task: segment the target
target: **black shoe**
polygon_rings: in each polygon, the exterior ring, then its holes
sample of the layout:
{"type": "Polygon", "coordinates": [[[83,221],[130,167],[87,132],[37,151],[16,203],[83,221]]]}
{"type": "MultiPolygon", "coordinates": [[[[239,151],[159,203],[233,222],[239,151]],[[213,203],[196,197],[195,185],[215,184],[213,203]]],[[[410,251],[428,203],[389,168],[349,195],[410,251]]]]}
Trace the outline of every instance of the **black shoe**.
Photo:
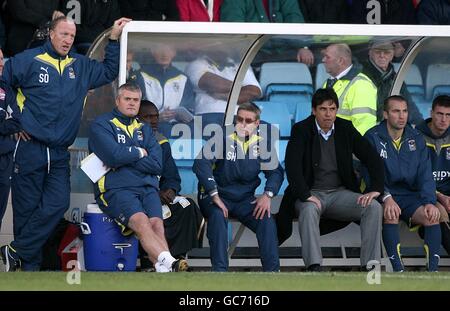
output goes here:
{"type": "Polygon", "coordinates": [[[309,266],[308,266],[306,270],[306,271],[311,272],[322,272],[323,270],[322,271],[322,266],[319,264],[313,264],[309,266]]]}
{"type": "Polygon", "coordinates": [[[172,263],[172,272],[185,272],[189,270],[189,267],[187,261],[184,259],[178,259],[172,263]]]}
{"type": "Polygon", "coordinates": [[[5,246],[0,247],[0,252],[2,259],[3,262],[5,266],[5,272],[11,272],[20,269],[21,263],[20,259],[16,252],[8,245],[3,245],[5,246]]]}

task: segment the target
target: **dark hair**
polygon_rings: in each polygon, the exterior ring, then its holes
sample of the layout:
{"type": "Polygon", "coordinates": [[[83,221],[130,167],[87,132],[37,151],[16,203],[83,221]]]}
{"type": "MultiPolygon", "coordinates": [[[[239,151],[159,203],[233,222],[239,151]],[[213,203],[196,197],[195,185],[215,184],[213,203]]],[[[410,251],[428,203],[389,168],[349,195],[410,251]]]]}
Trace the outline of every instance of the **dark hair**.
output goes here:
{"type": "Polygon", "coordinates": [[[408,102],[405,97],[404,97],[400,95],[391,95],[384,100],[383,105],[383,110],[387,112],[389,109],[389,105],[390,101],[399,101],[406,102],[407,104],[407,106],[409,106],[408,102]]]}
{"type": "Polygon", "coordinates": [[[314,94],[312,98],[312,108],[316,108],[317,106],[322,104],[324,102],[330,100],[334,103],[335,103],[337,108],[339,108],[339,101],[337,95],[333,89],[331,88],[325,88],[321,89],[318,89],[314,94]]]}
{"type": "Polygon", "coordinates": [[[261,110],[255,103],[251,102],[246,102],[239,104],[238,107],[236,114],[241,110],[243,110],[255,113],[256,115],[256,120],[259,120],[260,118],[261,110]]]}
{"type": "Polygon", "coordinates": [[[141,108],[146,107],[150,108],[154,108],[157,112],[158,110],[158,109],[154,103],[148,100],[141,100],[140,105],[141,108]]]}
{"type": "Polygon", "coordinates": [[[64,22],[62,21],[68,22],[68,21],[72,22],[74,21],[70,18],[66,16],[59,16],[50,22],[49,30],[50,30],[54,31],[57,25],[61,22],[64,22]]]}
{"type": "Polygon", "coordinates": [[[436,97],[435,97],[432,103],[432,109],[433,111],[436,106],[448,107],[446,108],[450,107],[450,96],[446,95],[440,95],[436,97]]]}

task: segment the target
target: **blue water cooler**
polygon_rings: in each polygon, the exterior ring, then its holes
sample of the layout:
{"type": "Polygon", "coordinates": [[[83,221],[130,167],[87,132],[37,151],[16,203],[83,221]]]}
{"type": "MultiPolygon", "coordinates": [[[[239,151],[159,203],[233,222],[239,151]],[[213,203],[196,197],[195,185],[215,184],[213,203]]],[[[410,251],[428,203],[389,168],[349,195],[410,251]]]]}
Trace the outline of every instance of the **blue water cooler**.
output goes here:
{"type": "Polygon", "coordinates": [[[138,252],[138,241],[134,235],[126,237],[122,235],[119,227],[114,220],[105,215],[100,209],[97,204],[88,204],[86,212],[84,214],[84,220],[81,225],[84,238],[83,240],[85,267],[87,271],[135,271],[138,252]]]}

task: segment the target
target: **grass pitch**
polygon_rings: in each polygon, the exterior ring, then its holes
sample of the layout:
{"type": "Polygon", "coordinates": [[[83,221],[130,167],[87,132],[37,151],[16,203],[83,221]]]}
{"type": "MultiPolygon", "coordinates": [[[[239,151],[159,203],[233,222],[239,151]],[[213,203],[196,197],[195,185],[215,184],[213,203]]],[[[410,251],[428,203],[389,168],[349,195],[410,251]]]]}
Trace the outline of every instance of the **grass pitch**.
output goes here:
{"type": "Polygon", "coordinates": [[[67,281],[68,274],[63,272],[15,272],[13,273],[0,273],[0,290],[54,290],[59,291],[72,290],[89,291],[94,290],[111,291],[122,290],[145,291],[214,291],[218,290],[229,291],[280,291],[365,290],[371,291],[386,290],[408,290],[425,291],[432,290],[437,291],[450,290],[450,272],[431,273],[421,272],[410,272],[399,274],[381,272],[381,284],[369,285],[366,280],[367,273],[345,272],[334,272],[312,273],[293,272],[271,273],[247,272],[214,273],[206,272],[176,273],[163,274],[138,272],[132,273],[110,273],[80,272],[80,284],[69,285],[67,281]]]}

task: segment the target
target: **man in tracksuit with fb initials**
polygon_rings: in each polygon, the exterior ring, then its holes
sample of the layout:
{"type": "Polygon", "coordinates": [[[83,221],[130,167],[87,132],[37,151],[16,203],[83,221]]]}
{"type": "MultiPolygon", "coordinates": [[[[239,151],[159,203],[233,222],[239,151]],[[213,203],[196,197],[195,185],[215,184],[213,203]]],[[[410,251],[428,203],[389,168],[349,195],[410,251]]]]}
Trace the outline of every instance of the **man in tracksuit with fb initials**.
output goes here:
{"type": "Polygon", "coordinates": [[[130,19],[122,18],[115,21],[110,36],[110,41],[106,48],[104,62],[92,60],[83,55],[73,53],[71,49],[76,33],[76,25],[70,18],[60,17],[53,20],[50,27],[50,38],[43,46],[28,50],[14,56],[6,63],[2,79],[17,91],[17,102],[21,113],[20,120],[22,128],[15,152],[11,187],[13,208],[14,238],[10,245],[1,246],[0,251],[7,271],[14,271],[21,267],[26,271],[35,271],[40,269],[42,247],[68,208],[70,197],[70,172],[68,147],[74,142],[78,131],[85,98],[88,91],[112,82],[118,74],[120,45],[118,41],[123,28],[130,19]]]}
{"type": "Polygon", "coordinates": [[[236,124],[232,133],[224,135],[223,140],[217,139],[223,146],[213,146],[209,143],[217,140],[212,138],[204,147],[201,154],[194,162],[193,170],[199,180],[199,205],[204,217],[208,219],[207,230],[207,235],[210,245],[212,270],[220,272],[228,270],[228,259],[227,252],[228,240],[227,229],[229,215],[235,217],[242,223],[256,233],[261,257],[263,271],[279,271],[279,265],[278,244],[276,226],[270,210],[272,197],[279,191],[284,177],[284,171],[278,161],[276,154],[272,148],[268,152],[271,140],[258,132],[258,128],[260,121],[260,110],[254,103],[243,103],[239,105],[236,117],[236,124]],[[255,191],[261,182],[258,176],[260,172],[264,173],[267,179],[263,195],[255,199],[255,191]]]}
{"type": "Polygon", "coordinates": [[[126,83],[119,88],[116,100],[116,107],[113,112],[104,114],[98,117],[91,126],[89,140],[89,150],[96,154],[110,170],[98,180],[94,188],[96,200],[103,212],[118,223],[125,232],[125,226],[134,231],[139,239],[142,246],[155,266],[157,272],[185,271],[189,267],[184,259],[177,260],[171,255],[165,238],[161,204],[159,194],[159,177],[162,172],[162,151],[149,125],[140,122],[136,117],[139,111],[142,93],[138,85],[131,83],[126,83]]]}

